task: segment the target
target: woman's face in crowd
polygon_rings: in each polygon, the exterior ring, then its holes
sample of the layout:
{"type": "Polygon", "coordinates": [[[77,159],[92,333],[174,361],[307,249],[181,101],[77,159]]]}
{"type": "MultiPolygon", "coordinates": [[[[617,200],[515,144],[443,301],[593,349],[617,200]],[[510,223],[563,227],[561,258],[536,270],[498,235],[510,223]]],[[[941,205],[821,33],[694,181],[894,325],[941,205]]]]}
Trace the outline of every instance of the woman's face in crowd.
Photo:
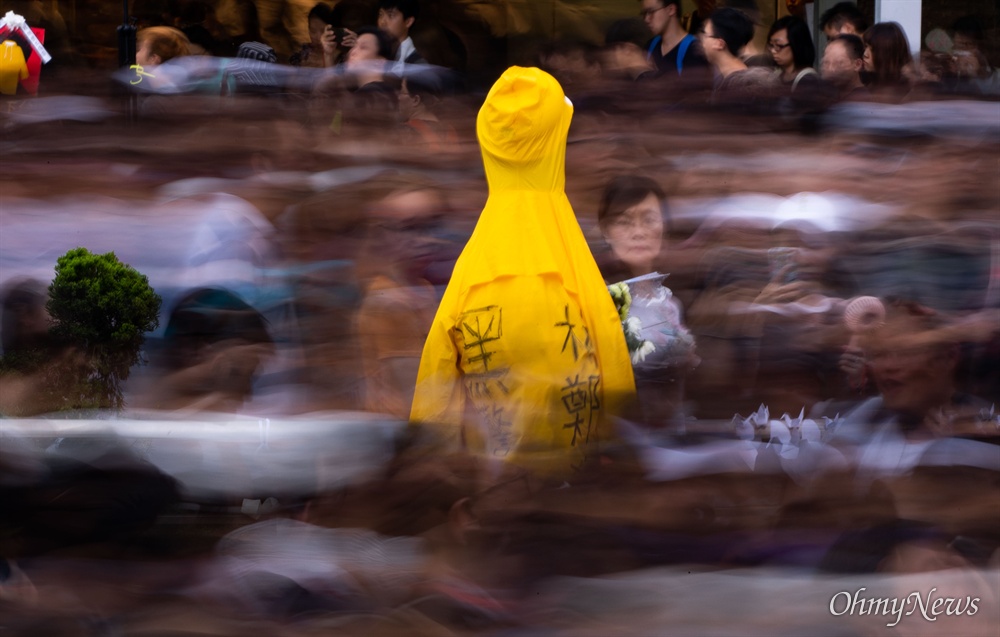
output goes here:
{"type": "Polygon", "coordinates": [[[604,230],[605,237],[616,257],[628,266],[635,275],[644,274],[652,271],[653,262],[662,249],[664,226],[660,202],[655,194],[650,193],[645,199],[609,219],[604,230]]]}
{"type": "Polygon", "coordinates": [[[866,46],[864,50],[863,58],[864,70],[868,72],[874,72],[874,60],[872,50],[870,46],[866,46]]]}
{"type": "Polygon", "coordinates": [[[789,44],[787,30],[783,29],[774,33],[770,38],[768,42],[768,48],[775,63],[780,68],[786,68],[794,63],[793,53],[789,44]]]}
{"type": "Polygon", "coordinates": [[[327,24],[322,20],[318,18],[310,18],[308,24],[309,33],[311,44],[315,47],[320,47],[322,36],[327,26],[327,24]]]}
{"type": "Polygon", "coordinates": [[[347,58],[347,63],[353,63],[365,61],[372,61],[380,59],[378,54],[379,46],[378,38],[374,34],[366,33],[358,36],[356,44],[349,50],[347,58]]]}
{"type": "Polygon", "coordinates": [[[870,349],[869,356],[873,378],[883,400],[883,405],[888,408],[920,416],[925,414],[928,408],[947,400],[949,392],[941,388],[949,388],[954,371],[951,359],[942,348],[920,347],[898,343],[891,338],[880,341],[879,345],[870,349]]]}

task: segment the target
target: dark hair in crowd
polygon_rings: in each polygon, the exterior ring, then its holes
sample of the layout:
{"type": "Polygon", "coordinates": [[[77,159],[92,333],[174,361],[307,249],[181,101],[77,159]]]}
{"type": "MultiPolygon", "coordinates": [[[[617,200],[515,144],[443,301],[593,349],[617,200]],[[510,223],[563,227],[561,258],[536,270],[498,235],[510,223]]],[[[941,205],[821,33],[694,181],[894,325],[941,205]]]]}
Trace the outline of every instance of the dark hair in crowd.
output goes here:
{"type": "Polygon", "coordinates": [[[871,48],[874,69],[872,83],[877,86],[889,86],[904,83],[903,70],[912,60],[908,42],[902,27],[897,22],[882,22],[874,25],[865,32],[863,39],[865,45],[871,48]]]}
{"type": "Polygon", "coordinates": [[[735,8],[723,7],[713,12],[709,18],[709,22],[713,25],[714,35],[724,41],[729,52],[734,56],[738,56],[741,49],[754,37],[754,26],[752,20],[743,12],[735,8]]]}
{"type": "Polygon", "coordinates": [[[418,0],[379,0],[377,9],[388,11],[396,9],[403,15],[404,19],[413,18],[415,19],[419,17],[420,7],[418,0]]]}
{"type": "Polygon", "coordinates": [[[956,19],[952,26],[952,32],[957,35],[964,35],[974,40],[977,44],[981,44],[985,40],[985,35],[982,23],[977,17],[968,15],[956,19]]]}
{"type": "Polygon", "coordinates": [[[649,28],[643,20],[639,18],[625,18],[616,21],[610,25],[605,34],[605,45],[609,46],[629,43],[634,44],[641,49],[645,49],[652,36],[649,28]]]}
{"type": "Polygon", "coordinates": [[[780,30],[786,30],[789,43],[792,51],[795,68],[800,69],[813,66],[816,56],[816,52],[808,25],[804,20],[795,16],[786,16],[774,22],[768,33],[768,40],[780,30]]]}
{"type": "Polygon", "coordinates": [[[822,31],[829,27],[838,30],[846,23],[850,23],[858,34],[864,33],[868,26],[867,20],[863,12],[852,2],[840,2],[824,12],[821,16],[819,26],[822,31]]]}
{"type": "Polygon", "coordinates": [[[186,293],[177,301],[170,314],[163,341],[169,346],[168,366],[179,368],[189,364],[203,347],[235,339],[257,344],[273,344],[266,319],[233,292],[222,288],[197,288],[186,293]]]}
{"type": "Polygon", "coordinates": [[[640,175],[620,175],[613,178],[605,188],[598,211],[598,222],[601,227],[605,226],[627,209],[641,202],[651,194],[655,195],[659,202],[664,221],[665,227],[668,226],[669,219],[666,214],[665,194],[663,190],[655,181],[648,177],[640,175]]]}
{"type": "Polygon", "coordinates": [[[379,28],[372,26],[364,26],[357,30],[356,34],[359,37],[366,34],[372,34],[378,39],[378,55],[387,60],[393,59],[394,55],[394,44],[389,35],[379,28]]]}
{"type": "Polygon", "coordinates": [[[334,25],[335,23],[333,9],[330,5],[323,3],[316,3],[308,13],[308,20],[318,19],[329,25],[334,25]]]}
{"type": "Polygon", "coordinates": [[[852,61],[864,58],[863,57],[865,46],[863,40],[859,36],[852,34],[840,34],[830,39],[828,43],[838,42],[842,43],[848,55],[852,61]]]}

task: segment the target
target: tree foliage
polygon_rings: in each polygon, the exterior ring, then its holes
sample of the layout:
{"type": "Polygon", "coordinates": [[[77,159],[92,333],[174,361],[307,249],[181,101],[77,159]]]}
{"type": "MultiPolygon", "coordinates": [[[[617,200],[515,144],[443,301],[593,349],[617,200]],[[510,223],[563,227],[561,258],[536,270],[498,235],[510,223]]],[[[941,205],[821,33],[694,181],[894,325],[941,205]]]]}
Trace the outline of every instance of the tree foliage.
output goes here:
{"type": "Polygon", "coordinates": [[[53,321],[52,334],[63,342],[80,347],[88,355],[90,365],[82,384],[92,396],[80,397],[82,402],[118,408],[122,406],[121,384],[128,376],[130,369],[138,360],[145,333],[158,327],[161,299],[149,284],[146,277],[130,266],[119,261],[113,252],[98,255],[80,247],[71,250],[58,259],[55,278],[49,288],[49,299],[46,307],[53,321]]]}

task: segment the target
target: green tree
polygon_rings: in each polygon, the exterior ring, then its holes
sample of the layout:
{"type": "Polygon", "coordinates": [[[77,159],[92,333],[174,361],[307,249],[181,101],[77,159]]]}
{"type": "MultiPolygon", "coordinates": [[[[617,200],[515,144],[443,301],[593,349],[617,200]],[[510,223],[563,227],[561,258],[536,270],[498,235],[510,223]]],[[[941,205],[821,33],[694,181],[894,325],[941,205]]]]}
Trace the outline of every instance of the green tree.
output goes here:
{"type": "Polygon", "coordinates": [[[67,397],[70,407],[108,407],[119,409],[123,406],[122,384],[128,377],[131,368],[138,360],[145,333],[158,327],[161,299],[149,284],[146,277],[130,266],[119,261],[113,252],[98,255],[80,247],[71,250],[58,259],[55,278],[49,288],[49,299],[46,306],[53,321],[52,334],[62,342],[78,347],[85,353],[86,363],[80,367],[77,381],[67,397]]]}

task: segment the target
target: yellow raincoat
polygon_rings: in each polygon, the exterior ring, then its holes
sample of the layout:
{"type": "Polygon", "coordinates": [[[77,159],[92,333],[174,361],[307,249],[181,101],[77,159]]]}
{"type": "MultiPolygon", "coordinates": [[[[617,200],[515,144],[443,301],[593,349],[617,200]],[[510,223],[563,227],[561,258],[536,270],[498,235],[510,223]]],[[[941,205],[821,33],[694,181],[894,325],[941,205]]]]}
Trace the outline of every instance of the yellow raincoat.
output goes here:
{"type": "Polygon", "coordinates": [[[460,439],[473,450],[532,468],[561,472],[579,463],[591,445],[606,436],[607,415],[635,394],[633,374],[620,320],[565,193],[565,148],[573,108],[556,80],[539,69],[512,67],[495,83],[478,115],[477,128],[490,194],[474,232],[458,260],[423,349],[410,420],[444,425],[456,440],[460,439]]]}

